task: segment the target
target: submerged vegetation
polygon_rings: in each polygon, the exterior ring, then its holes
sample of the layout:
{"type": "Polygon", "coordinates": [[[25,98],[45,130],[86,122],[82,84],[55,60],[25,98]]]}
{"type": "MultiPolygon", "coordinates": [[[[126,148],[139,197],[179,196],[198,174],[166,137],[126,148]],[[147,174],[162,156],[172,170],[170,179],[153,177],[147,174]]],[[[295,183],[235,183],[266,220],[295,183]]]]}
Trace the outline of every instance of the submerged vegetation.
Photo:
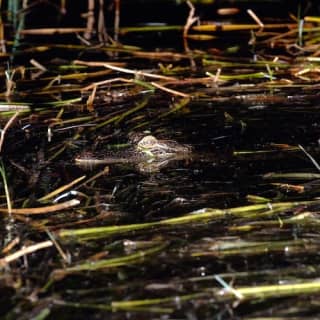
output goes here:
{"type": "Polygon", "coordinates": [[[319,250],[320,246],[319,197],[320,188],[319,141],[320,7],[313,1],[209,1],[141,0],[83,1],[27,1],[1,1],[0,39],[1,77],[0,107],[1,267],[1,319],[188,319],[313,319],[320,316],[319,250]]]}

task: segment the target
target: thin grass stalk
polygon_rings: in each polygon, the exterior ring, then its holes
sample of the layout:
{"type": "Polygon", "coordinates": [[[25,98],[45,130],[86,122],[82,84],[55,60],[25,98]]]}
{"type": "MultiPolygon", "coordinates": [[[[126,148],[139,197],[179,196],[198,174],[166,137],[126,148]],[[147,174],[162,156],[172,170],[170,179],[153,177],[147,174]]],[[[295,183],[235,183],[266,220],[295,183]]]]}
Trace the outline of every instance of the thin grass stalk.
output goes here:
{"type": "Polygon", "coordinates": [[[44,196],[38,199],[39,202],[46,202],[51,199],[69,189],[73,186],[77,184],[87,177],[85,175],[78,178],[67,184],[60,187],[44,196]]]}
{"type": "Polygon", "coordinates": [[[127,266],[135,264],[144,262],[148,258],[153,255],[160,252],[169,244],[166,243],[161,244],[146,250],[141,250],[131,254],[120,257],[99,260],[94,262],[90,261],[79,264],[72,267],[69,267],[59,271],[60,272],[65,273],[63,272],[70,273],[84,271],[94,271],[107,268],[117,268],[123,266],[127,266]]]}
{"type": "Polygon", "coordinates": [[[152,222],[137,224],[89,228],[65,230],[58,231],[57,233],[60,238],[72,238],[80,240],[88,240],[120,235],[130,232],[145,230],[149,230],[156,227],[176,227],[188,224],[196,223],[201,224],[210,222],[227,217],[242,217],[254,212],[261,214],[267,210],[271,215],[272,211],[282,209],[283,211],[288,210],[301,205],[305,206],[308,205],[319,204],[320,200],[311,201],[289,202],[260,204],[231,208],[226,210],[207,208],[192,212],[183,216],[152,222]]]}
{"type": "MultiPolygon", "coordinates": [[[[248,287],[236,288],[236,291],[243,296],[243,300],[264,299],[276,298],[294,296],[308,294],[320,293],[320,281],[311,281],[313,282],[308,282],[289,284],[271,285],[248,287]]],[[[225,298],[230,297],[228,298],[233,298],[233,295],[226,290],[222,289],[221,293],[225,294],[225,298]]]]}
{"type": "MultiPolygon", "coordinates": [[[[79,205],[80,201],[77,199],[73,199],[60,203],[41,207],[29,208],[12,208],[10,203],[10,205],[7,209],[1,208],[0,209],[0,213],[7,214],[12,215],[10,214],[23,215],[35,215],[46,214],[63,210],[69,209],[75,206],[79,205]]],[[[3,168],[0,167],[0,172],[3,178],[3,168]]]]}
{"type": "Polygon", "coordinates": [[[3,182],[6,199],[7,208],[7,212],[10,217],[12,216],[12,206],[10,196],[10,194],[7,181],[6,175],[5,168],[3,161],[1,159],[0,164],[0,172],[2,179],[3,182]]]}

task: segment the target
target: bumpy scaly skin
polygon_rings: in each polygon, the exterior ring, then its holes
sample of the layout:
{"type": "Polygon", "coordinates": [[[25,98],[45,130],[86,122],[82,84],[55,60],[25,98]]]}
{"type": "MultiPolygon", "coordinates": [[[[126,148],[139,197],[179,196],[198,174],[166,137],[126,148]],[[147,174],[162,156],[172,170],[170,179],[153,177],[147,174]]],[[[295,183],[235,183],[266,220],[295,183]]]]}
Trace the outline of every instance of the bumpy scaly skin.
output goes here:
{"type": "Polygon", "coordinates": [[[141,160],[136,164],[140,172],[150,173],[155,172],[164,167],[172,160],[182,159],[187,157],[191,154],[191,149],[189,146],[183,145],[171,140],[157,140],[153,135],[149,135],[142,138],[136,145],[135,149],[139,159],[141,160]]]}
{"type": "Polygon", "coordinates": [[[163,159],[167,159],[173,157],[177,155],[187,154],[191,151],[189,147],[184,145],[181,145],[174,141],[166,140],[157,140],[153,135],[148,135],[141,139],[137,144],[136,151],[145,155],[151,158],[162,160],[163,159]]]}
{"type": "Polygon", "coordinates": [[[191,149],[189,146],[183,145],[171,140],[159,140],[152,135],[148,135],[137,141],[133,141],[135,147],[127,152],[127,156],[121,155],[106,156],[102,158],[98,159],[94,157],[90,157],[90,159],[81,156],[75,159],[79,166],[85,164],[89,165],[106,164],[129,163],[134,163],[141,172],[154,172],[167,165],[169,161],[173,160],[186,158],[191,153],[191,149]]]}

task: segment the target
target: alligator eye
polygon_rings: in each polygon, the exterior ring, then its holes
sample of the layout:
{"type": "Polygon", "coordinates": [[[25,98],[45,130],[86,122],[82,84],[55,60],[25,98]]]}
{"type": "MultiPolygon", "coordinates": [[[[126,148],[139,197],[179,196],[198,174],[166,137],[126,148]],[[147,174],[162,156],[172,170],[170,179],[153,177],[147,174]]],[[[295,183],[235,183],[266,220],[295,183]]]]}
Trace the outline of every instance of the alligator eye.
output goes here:
{"type": "Polygon", "coordinates": [[[151,148],[155,146],[158,142],[158,140],[153,136],[149,135],[147,136],[146,136],[139,141],[138,146],[138,147],[145,148],[151,148]]]}

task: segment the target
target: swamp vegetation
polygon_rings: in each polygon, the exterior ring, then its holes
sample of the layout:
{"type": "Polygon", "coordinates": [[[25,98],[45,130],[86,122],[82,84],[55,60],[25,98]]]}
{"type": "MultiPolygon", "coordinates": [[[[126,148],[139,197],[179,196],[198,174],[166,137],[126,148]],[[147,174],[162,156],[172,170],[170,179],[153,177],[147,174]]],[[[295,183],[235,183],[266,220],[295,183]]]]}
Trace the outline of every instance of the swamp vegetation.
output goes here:
{"type": "Polygon", "coordinates": [[[320,270],[319,266],[320,232],[319,212],[320,204],[320,95],[320,6],[316,1],[254,0],[189,0],[124,0],[30,1],[1,0],[0,38],[1,80],[0,103],[0,179],[1,200],[0,319],[211,319],[314,319],[320,317],[320,270]]]}

